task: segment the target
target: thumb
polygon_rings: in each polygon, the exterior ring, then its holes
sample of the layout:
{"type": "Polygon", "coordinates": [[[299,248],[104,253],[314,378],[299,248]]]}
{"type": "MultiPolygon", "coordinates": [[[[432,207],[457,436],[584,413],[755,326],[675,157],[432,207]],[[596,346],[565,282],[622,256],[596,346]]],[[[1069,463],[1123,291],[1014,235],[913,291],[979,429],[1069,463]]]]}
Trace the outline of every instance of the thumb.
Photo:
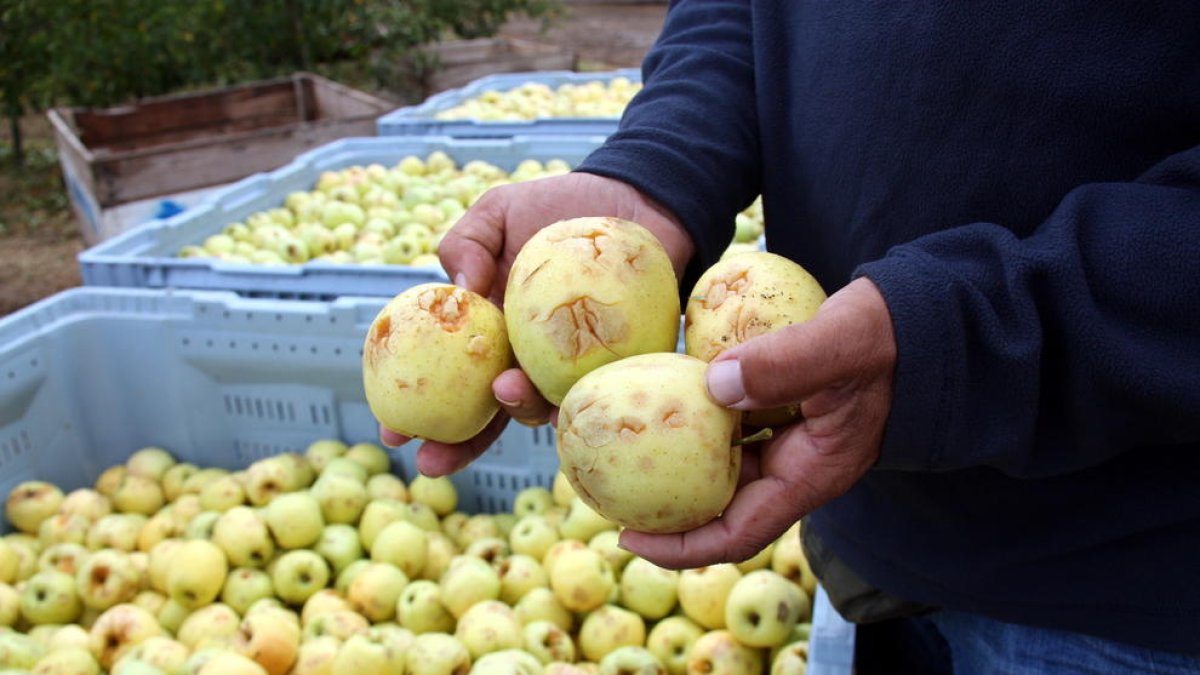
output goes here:
{"type": "Polygon", "coordinates": [[[889,357],[895,350],[890,315],[882,296],[872,282],[862,277],[827,299],[811,319],[749,340],[720,354],[709,366],[707,376],[709,392],[716,401],[737,410],[758,410],[800,403],[824,389],[839,386],[879,367],[891,368],[889,357]]]}
{"type": "Polygon", "coordinates": [[[503,251],[505,239],[505,226],[507,201],[500,187],[487,192],[472,206],[444,236],[438,248],[438,255],[445,270],[454,283],[485,296],[490,295],[497,278],[497,262],[503,251]]]}

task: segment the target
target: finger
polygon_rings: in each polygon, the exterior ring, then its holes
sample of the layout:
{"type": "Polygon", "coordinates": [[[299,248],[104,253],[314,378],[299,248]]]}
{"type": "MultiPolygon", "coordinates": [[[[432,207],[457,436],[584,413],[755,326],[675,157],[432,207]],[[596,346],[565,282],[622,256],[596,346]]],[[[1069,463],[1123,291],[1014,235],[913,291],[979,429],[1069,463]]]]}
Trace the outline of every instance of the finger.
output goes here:
{"type": "Polygon", "coordinates": [[[380,425],[379,428],[379,434],[381,442],[387,447],[394,448],[401,446],[411,440],[411,437],[399,433],[380,425]]]}
{"type": "Polygon", "coordinates": [[[549,422],[553,406],[541,395],[525,373],[519,369],[513,368],[503,372],[492,382],[493,394],[511,417],[519,422],[528,426],[538,426],[549,422]]]}
{"type": "Polygon", "coordinates": [[[490,296],[497,274],[497,260],[502,253],[505,239],[505,219],[507,200],[501,188],[487,191],[457,222],[445,235],[438,247],[438,255],[447,273],[456,284],[483,295],[490,296]]]}
{"type": "Polygon", "coordinates": [[[449,444],[426,440],[417,451],[416,462],[419,473],[431,477],[448,476],[464,468],[486,451],[499,436],[509,421],[508,415],[501,410],[479,434],[460,444],[449,444]]]}
{"type": "Polygon", "coordinates": [[[835,387],[894,363],[894,340],[889,312],[881,294],[870,281],[860,278],[829,298],[809,321],[756,337],[721,354],[710,364],[707,375],[709,391],[715,400],[738,410],[758,410],[799,403],[819,390],[835,387]]]}
{"type": "Polygon", "coordinates": [[[621,546],[661,566],[678,569],[728,562],[739,562],[751,557],[780,536],[794,523],[821,505],[844,493],[872,464],[872,454],[820,447],[814,442],[804,422],[791,427],[764,446],[764,454],[760,460],[762,477],[741,487],[720,517],[691,531],[674,534],[651,534],[627,530],[621,534],[621,546]]]}

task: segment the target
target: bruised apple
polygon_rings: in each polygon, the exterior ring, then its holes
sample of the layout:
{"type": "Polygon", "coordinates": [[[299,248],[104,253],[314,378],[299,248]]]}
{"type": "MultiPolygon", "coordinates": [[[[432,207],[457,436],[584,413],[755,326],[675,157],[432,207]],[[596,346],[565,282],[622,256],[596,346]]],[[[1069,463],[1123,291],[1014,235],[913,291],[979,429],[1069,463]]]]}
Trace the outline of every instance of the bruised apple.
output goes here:
{"type": "Polygon", "coordinates": [[[363,352],[363,378],[366,397],[372,413],[386,427],[407,436],[449,443],[463,442],[479,433],[500,409],[490,387],[494,378],[513,363],[504,318],[499,308],[481,295],[449,284],[431,283],[415,286],[397,295],[380,311],[369,328],[363,352]]]}
{"type": "Polygon", "coordinates": [[[673,267],[663,246],[649,230],[631,221],[608,217],[590,217],[559,221],[540,230],[521,248],[510,269],[506,289],[504,314],[516,359],[542,395],[558,406],[573,383],[588,372],[600,366],[636,354],[674,351],[678,337],[679,297],[673,267]]]}
{"type": "Polygon", "coordinates": [[[709,397],[705,383],[706,362],[677,353],[655,353],[626,358],[599,368],[581,378],[562,401],[557,428],[560,467],[581,499],[611,521],[635,530],[660,533],[680,532],[695,528],[717,517],[732,499],[741,466],[741,448],[733,442],[740,432],[739,413],[720,406],[709,397]]]}
{"type": "MultiPolygon", "coordinates": [[[[826,294],[815,278],[800,265],[784,257],[769,252],[751,251],[724,258],[706,270],[698,279],[689,297],[685,310],[684,343],[686,353],[708,362],[725,350],[757,337],[811,319],[826,298],[826,294]]],[[[792,406],[768,411],[755,411],[747,414],[746,422],[754,426],[772,426],[790,421],[798,411],[798,407],[792,406]]]]}

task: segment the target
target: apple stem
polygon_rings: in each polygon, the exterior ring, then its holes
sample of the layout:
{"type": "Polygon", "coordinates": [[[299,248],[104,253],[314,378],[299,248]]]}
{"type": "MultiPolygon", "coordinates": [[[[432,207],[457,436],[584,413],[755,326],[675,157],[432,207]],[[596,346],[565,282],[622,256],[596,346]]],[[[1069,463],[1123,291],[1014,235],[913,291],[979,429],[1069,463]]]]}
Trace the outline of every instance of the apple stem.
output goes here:
{"type": "Polygon", "coordinates": [[[738,446],[771,439],[773,436],[773,430],[770,428],[764,428],[753,434],[736,440],[731,443],[731,447],[738,446]]]}

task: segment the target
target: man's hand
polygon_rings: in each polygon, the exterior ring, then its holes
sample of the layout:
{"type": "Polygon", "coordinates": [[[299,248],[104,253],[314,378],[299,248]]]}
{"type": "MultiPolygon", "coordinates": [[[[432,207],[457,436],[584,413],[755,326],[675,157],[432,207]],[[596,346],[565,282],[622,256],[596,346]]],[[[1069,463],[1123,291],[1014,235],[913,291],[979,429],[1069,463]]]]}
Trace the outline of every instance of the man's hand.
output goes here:
{"type": "Polygon", "coordinates": [[[683,534],[657,535],[626,530],[621,536],[621,545],[663,567],[686,568],[747,559],[783,534],[795,521],[849,489],[877,460],[891,401],[896,348],[889,310],[874,283],[860,278],[830,297],[810,321],[758,337],[720,354],[708,367],[708,388],[714,399],[736,410],[759,410],[799,403],[803,420],[778,430],[772,440],[744,451],[742,481],[730,505],[718,519],[683,534]]]}
{"type": "MultiPolygon", "coordinates": [[[[501,306],[509,268],[521,248],[536,231],[562,219],[590,216],[611,216],[637,222],[656,235],[665,248],[679,278],[695,250],[690,237],[673,215],[629,185],[616,180],[585,173],[569,174],[495,188],[484,194],[445,235],[438,249],[441,260],[453,283],[486,296],[501,306]]],[[[503,410],[478,436],[458,445],[426,441],[417,453],[417,470],[428,476],[444,476],[462,469],[487,449],[503,430],[510,418],[531,426],[548,422],[556,410],[542,397],[524,373],[516,368],[503,372],[493,383],[493,392],[503,410]]],[[[381,442],[393,447],[408,441],[407,437],[381,428],[381,442]]]]}

